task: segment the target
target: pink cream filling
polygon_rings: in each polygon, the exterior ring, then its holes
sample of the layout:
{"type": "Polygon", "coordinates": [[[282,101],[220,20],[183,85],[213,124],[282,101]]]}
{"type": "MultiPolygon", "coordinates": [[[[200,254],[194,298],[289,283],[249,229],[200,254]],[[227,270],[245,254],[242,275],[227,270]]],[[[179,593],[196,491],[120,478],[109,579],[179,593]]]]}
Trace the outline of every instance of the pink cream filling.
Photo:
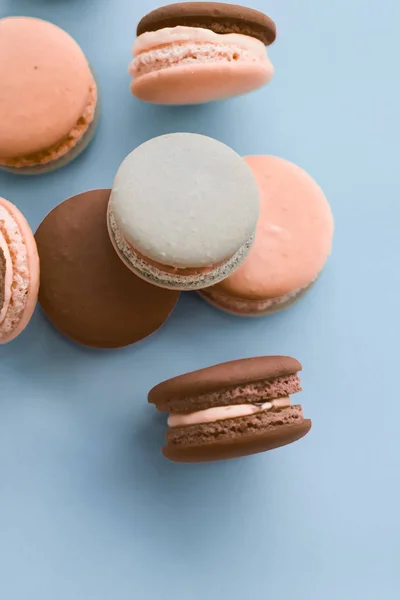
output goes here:
{"type": "Polygon", "coordinates": [[[168,420],[168,424],[170,428],[188,426],[214,422],[224,420],[243,417],[271,410],[273,408],[284,408],[291,405],[290,396],[259,404],[249,404],[226,406],[215,407],[187,414],[170,414],[168,420]]]}
{"type": "Polygon", "coordinates": [[[221,44],[235,46],[258,55],[261,58],[266,55],[266,49],[264,44],[259,40],[250,36],[239,34],[218,34],[209,29],[194,27],[177,26],[172,28],[166,28],[153,32],[146,32],[139,36],[134,43],[132,52],[134,56],[165,45],[187,43],[197,43],[202,42],[214,44],[221,44]]]}
{"type": "Polygon", "coordinates": [[[4,321],[11,299],[11,290],[13,275],[13,271],[12,262],[8,246],[0,228],[0,248],[2,252],[5,259],[5,267],[4,290],[4,298],[3,305],[0,309],[0,325],[4,321]]]}
{"type": "Polygon", "coordinates": [[[219,34],[207,29],[188,27],[164,28],[156,32],[150,32],[140,35],[133,47],[133,53],[134,59],[129,68],[129,72],[134,78],[177,65],[206,63],[211,62],[264,62],[273,70],[272,65],[268,58],[265,46],[262,42],[249,36],[238,34],[219,34]]]}

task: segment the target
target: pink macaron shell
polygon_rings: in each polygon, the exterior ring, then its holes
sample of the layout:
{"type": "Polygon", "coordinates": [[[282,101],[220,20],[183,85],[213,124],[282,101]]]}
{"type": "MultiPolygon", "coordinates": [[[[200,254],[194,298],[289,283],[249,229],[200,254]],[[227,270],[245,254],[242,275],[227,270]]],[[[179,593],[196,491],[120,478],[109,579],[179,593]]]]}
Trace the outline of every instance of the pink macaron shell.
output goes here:
{"type": "Polygon", "coordinates": [[[27,250],[29,281],[28,295],[26,300],[24,312],[16,327],[10,332],[0,339],[0,344],[4,344],[10,342],[21,334],[28,324],[33,314],[37,303],[40,278],[40,271],[39,258],[35,240],[29,225],[22,214],[13,204],[0,197],[0,206],[4,207],[9,213],[16,223],[20,231],[26,246],[27,250]]]}
{"type": "Polygon", "coordinates": [[[299,167],[283,159],[270,156],[251,156],[244,158],[252,170],[260,189],[261,209],[254,243],[247,258],[238,270],[222,282],[217,285],[204,297],[213,304],[236,314],[267,314],[287,307],[303,295],[315,281],[322,270],[331,250],[334,225],[330,207],[321,189],[311,177],[299,167]]]}
{"type": "Polygon", "coordinates": [[[78,44],[64,31],[55,25],[39,19],[26,17],[9,17],[0,20],[0,56],[5,57],[0,63],[0,78],[2,85],[0,96],[0,158],[11,159],[33,154],[51,147],[59,142],[74,128],[82,115],[88,102],[92,77],[88,63],[78,44]]]}
{"type": "Polygon", "coordinates": [[[198,104],[225,99],[233,96],[242,95],[262,87],[271,80],[274,72],[272,64],[267,60],[263,62],[246,62],[240,63],[222,62],[197,64],[194,66],[190,64],[173,66],[165,69],[140,76],[131,83],[131,90],[134,96],[141,100],[156,104],[174,105],[193,104],[198,104]]]}
{"type": "Polygon", "coordinates": [[[290,294],[277,298],[270,298],[263,300],[255,300],[243,299],[228,295],[216,289],[217,286],[199,291],[199,295],[211,305],[218,309],[235,316],[246,317],[257,317],[271,315],[290,307],[302,298],[310,289],[314,284],[314,282],[302,289],[297,290],[290,294]]]}

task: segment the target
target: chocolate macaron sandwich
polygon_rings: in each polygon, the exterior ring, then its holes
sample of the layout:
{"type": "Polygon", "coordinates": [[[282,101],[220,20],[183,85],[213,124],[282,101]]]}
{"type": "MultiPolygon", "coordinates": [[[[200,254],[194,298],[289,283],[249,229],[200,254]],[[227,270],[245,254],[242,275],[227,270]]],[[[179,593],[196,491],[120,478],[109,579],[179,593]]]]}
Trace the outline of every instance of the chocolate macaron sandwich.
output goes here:
{"type": "Polygon", "coordinates": [[[259,11],[240,6],[216,2],[184,2],[161,7],[147,14],[138,24],[136,40],[133,47],[133,59],[129,71],[133,78],[131,92],[141,100],[162,104],[184,104],[203,103],[243,94],[262,87],[273,78],[274,69],[267,55],[266,48],[276,40],[276,24],[266,15],[259,11]]]}
{"type": "Polygon", "coordinates": [[[271,450],[294,442],[306,435],[311,428],[311,420],[304,418],[302,406],[292,404],[290,396],[302,390],[298,373],[302,368],[300,363],[294,358],[282,356],[268,356],[232,361],[179,376],[159,384],[149,392],[148,400],[161,412],[169,413],[166,445],[163,449],[164,456],[174,462],[204,462],[235,458],[271,450]]]}

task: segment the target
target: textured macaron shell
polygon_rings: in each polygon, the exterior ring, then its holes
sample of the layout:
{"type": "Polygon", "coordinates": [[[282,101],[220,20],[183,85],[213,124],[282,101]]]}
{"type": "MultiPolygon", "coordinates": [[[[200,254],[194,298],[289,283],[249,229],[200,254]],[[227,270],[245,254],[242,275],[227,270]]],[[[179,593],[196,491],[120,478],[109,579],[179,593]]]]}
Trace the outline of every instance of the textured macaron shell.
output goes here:
{"type": "Polygon", "coordinates": [[[247,61],[239,62],[229,61],[203,62],[193,67],[192,63],[165,69],[138,77],[131,82],[131,90],[134,96],[143,101],[156,104],[175,105],[184,105],[199,104],[222,100],[235,96],[243,95],[260,88],[271,80],[274,70],[267,56],[264,61],[251,62],[247,61]]]}
{"type": "Polygon", "coordinates": [[[272,314],[288,308],[304,296],[315,282],[299,290],[296,290],[280,297],[258,300],[247,298],[239,298],[231,295],[221,290],[215,285],[199,291],[199,294],[210,304],[229,313],[240,316],[259,316],[272,314]]]}
{"type": "Polygon", "coordinates": [[[123,162],[116,175],[110,200],[110,210],[120,233],[127,242],[144,256],[161,264],[181,268],[205,267],[223,262],[234,255],[254,234],[259,212],[259,194],[257,185],[251,171],[240,156],[230,148],[213,139],[195,134],[178,133],[163,136],[150,140],[132,152],[123,162]]]}
{"type": "Polygon", "coordinates": [[[300,406],[278,412],[265,412],[241,419],[234,419],[222,422],[215,422],[209,425],[192,426],[194,428],[169,429],[167,433],[167,444],[162,450],[164,456],[171,461],[182,463],[208,462],[233,459],[247,456],[279,448],[297,441],[306,435],[311,430],[312,422],[304,417],[300,406]]]}
{"type": "Polygon", "coordinates": [[[86,58],[78,45],[65,31],[50,23],[38,19],[21,17],[11,17],[0,20],[0,55],[5,59],[0,61],[0,123],[0,158],[12,158],[32,154],[50,147],[62,140],[77,124],[84,111],[89,99],[89,90],[93,80],[86,58]]]}
{"type": "Polygon", "coordinates": [[[258,39],[266,45],[272,44],[276,37],[276,27],[274,22],[262,12],[243,6],[217,2],[182,2],[168,5],[155,9],[142,18],[137,27],[137,35],[139,36],[145,32],[154,31],[169,27],[186,26],[207,28],[218,33],[241,33],[258,39]]]}
{"type": "Polygon", "coordinates": [[[115,252],[108,235],[107,226],[107,210],[110,194],[109,188],[89,191],[66,200],[50,212],[38,228],[36,238],[41,261],[41,282],[39,300],[44,311],[55,327],[72,340],[87,346],[99,348],[116,348],[135,343],[155,332],[168,318],[179,298],[179,292],[160,289],[143,281],[126,268],[115,252]]]}
{"type": "Polygon", "coordinates": [[[246,259],[236,272],[213,288],[233,298],[256,301],[278,298],[298,292],[310,285],[320,273],[331,251],[334,224],[330,207],[321,189],[307,173],[297,166],[285,160],[270,156],[250,156],[245,159],[257,181],[261,196],[261,210],[256,232],[255,242],[246,259]]]}
{"type": "MultiPolygon", "coordinates": [[[[242,387],[266,380],[273,380],[281,378],[287,378],[298,373],[302,368],[301,364],[296,359],[286,356],[263,356],[232,361],[184,374],[165,381],[154,387],[149,393],[148,399],[150,403],[155,404],[159,410],[170,412],[172,406],[178,401],[184,401],[188,398],[195,398],[207,394],[215,394],[215,403],[221,405],[219,398],[221,390],[242,387]]],[[[293,390],[280,388],[274,390],[276,397],[283,396],[293,393],[293,390]]],[[[231,395],[229,401],[233,404],[231,395]]],[[[203,407],[199,402],[197,406],[203,407]]]]}
{"type": "Polygon", "coordinates": [[[4,199],[0,198],[0,248],[3,258],[3,285],[4,292],[0,294],[3,298],[3,305],[0,309],[0,345],[14,340],[25,329],[31,318],[37,302],[39,283],[39,260],[35,241],[29,225],[20,211],[13,205],[4,199]],[[7,268],[4,274],[4,264],[7,268]]]}

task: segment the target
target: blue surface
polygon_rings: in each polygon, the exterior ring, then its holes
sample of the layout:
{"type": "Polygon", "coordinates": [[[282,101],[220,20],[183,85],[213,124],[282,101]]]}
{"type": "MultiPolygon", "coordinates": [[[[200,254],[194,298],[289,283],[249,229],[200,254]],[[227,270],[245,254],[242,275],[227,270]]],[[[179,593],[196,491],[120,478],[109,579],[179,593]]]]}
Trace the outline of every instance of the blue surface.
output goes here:
{"type": "Polygon", "coordinates": [[[400,13],[398,0],[364,1],[254,0],[253,7],[267,9],[279,25],[279,39],[270,54],[277,73],[270,87],[243,98],[209,106],[173,109],[147,106],[131,99],[127,70],[138,17],[157,5],[151,0],[0,0],[0,15],[25,14],[49,19],[66,29],[81,43],[96,71],[102,87],[103,111],[98,134],[91,148],[73,164],[52,174],[32,179],[0,174],[0,194],[19,205],[35,229],[47,212],[63,199],[87,189],[110,186],[121,159],[140,142],[165,132],[194,131],[217,137],[243,154],[270,153],[290,159],[309,171],[326,191],[336,218],[334,253],[314,291],[291,310],[262,320],[242,320],[219,313],[191,295],[184,296],[171,320],[155,337],[128,349],[110,352],[90,351],[70,343],[49,326],[39,310],[26,332],[15,342],[0,349],[0,598],[7,600],[205,600],[260,600],[397,600],[400,596],[400,456],[399,431],[400,405],[397,389],[400,279],[399,80],[398,24],[400,13]],[[302,404],[315,424],[311,434],[296,445],[257,457],[214,465],[181,466],[168,463],[159,455],[166,421],[145,404],[147,389],[167,377],[216,362],[266,353],[289,353],[299,358],[304,365],[302,404]]]}

